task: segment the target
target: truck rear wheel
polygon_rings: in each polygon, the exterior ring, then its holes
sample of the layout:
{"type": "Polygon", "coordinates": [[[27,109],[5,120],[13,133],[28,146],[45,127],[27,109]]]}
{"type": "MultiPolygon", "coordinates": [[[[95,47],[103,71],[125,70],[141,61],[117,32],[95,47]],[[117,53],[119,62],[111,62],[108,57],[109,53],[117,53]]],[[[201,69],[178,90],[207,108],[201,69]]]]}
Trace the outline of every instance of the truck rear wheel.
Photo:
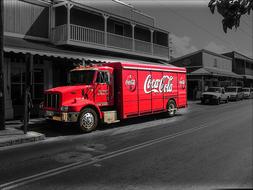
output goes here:
{"type": "Polygon", "coordinates": [[[176,104],[174,100],[169,100],[169,102],[167,104],[167,109],[169,117],[171,117],[175,116],[176,110],[176,104]]]}
{"type": "Polygon", "coordinates": [[[89,108],[85,108],[85,109],[81,111],[79,118],[79,126],[82,132],[90,132],[96,129],[96,128],[98,124],[98,118],[97,114],[93,109],[89,108]]]}

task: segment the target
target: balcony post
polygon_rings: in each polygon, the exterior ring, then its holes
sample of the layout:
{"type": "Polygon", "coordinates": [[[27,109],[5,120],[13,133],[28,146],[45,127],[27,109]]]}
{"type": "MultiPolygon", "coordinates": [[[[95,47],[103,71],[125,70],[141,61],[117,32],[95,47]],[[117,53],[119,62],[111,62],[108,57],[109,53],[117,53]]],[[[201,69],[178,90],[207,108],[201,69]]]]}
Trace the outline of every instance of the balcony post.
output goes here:
{"type": "Polygon", "coordinates": [[[135,51],[135,28],[136,24],[132,23],[131,22],[132,30],[132,51],[135,51]]]}
{"type": "Polygon", "coordinates": [[[73,6],[72,4],[68,3],[65,5],[67,9],[67,41],[70,40],[70,11],[73,6]]]}
{"type": "Polygon", "coordinates": [[[168,59],[170,60],[172,56],[172,52],[173,54],[172,49],[172,42],[171,37],[169,32],[168,34],[168,59]]]}
{"type": "Polygon", "coordinates": [[[151,37],[151,53],[153,56],[154,52],[154,47],[153,40],[154,42],[153,37],[154,30],[152,29],[150,29],[151,37]]]}
{"type": "Polygon", "coordinates": [[[54,42],[54,35],[53,30],[55,27],[55,9],[52,5],[50,8],[49,15],[49,19],[50,17],[49,22],[49,27],[50,25],[49,30],[49,35],[52,42],[54,42]]]}
{"type": "Polygon", "coordinates": [[[104,20],[104,44],[106,48],[108,43],[107,34],[107,21],[109,17],[109,15],[103,14],[104,20]]]}

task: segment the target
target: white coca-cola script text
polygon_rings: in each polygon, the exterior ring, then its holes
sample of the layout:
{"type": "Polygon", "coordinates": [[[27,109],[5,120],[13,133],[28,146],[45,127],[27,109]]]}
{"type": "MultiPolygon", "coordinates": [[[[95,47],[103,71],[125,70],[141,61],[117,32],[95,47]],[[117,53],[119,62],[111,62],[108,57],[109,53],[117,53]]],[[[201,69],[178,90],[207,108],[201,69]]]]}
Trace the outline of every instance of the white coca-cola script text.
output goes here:
{"type": "Polygon", "coordinates": [[[172,85],[173,77],[174,76],[168,76],[166,75],[164,76],[160,79],[152,79],[151,75],[148,75],[146,79],[145,78],[144,87],[144,92],[148,94],[152,92],[160,93],[165,92],[172,92],[173,88],[173,83],[172,85]]]}

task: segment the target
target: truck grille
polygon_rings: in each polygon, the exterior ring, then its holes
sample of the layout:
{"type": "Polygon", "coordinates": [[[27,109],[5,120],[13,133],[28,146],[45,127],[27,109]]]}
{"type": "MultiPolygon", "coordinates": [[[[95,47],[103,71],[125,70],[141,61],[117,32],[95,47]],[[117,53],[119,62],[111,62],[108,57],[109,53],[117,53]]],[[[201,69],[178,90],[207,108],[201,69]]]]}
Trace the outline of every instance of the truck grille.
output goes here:
{"type": "Polygon", "coordinates": [[[61,106],[59,106],[60,102],[60,95],[58,94],[53,94],[47,93],[49,94],[45,94],[44,100],[45,104],[45,107],[53,108],[57,109],[61,106]]]}

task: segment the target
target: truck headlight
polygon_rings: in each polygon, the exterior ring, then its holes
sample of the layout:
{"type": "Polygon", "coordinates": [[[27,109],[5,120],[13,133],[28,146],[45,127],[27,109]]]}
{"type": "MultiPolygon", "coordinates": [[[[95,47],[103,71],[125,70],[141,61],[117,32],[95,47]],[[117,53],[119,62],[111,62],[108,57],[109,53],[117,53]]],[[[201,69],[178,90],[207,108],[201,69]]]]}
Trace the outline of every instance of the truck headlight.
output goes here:
{"type": "Polygon", "coordinates": [[[67,112],[69,108],[68,106],[62,106],[60,110],[64,112],[67,112]]]}

